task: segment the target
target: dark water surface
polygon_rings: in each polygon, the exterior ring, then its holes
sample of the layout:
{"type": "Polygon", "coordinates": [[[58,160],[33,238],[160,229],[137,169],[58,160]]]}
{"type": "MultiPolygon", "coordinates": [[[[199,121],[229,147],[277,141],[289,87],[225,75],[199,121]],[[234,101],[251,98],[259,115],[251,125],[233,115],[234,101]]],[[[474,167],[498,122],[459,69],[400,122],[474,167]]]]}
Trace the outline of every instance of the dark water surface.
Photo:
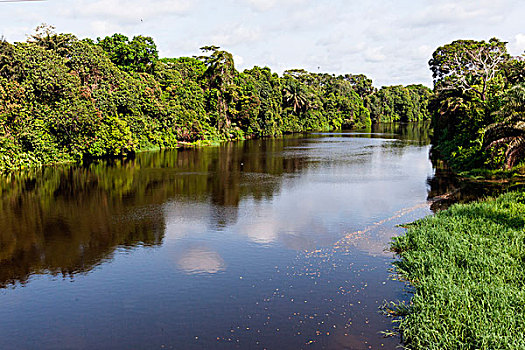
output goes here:
{"type": "Polygon", "coordinates": [[[403,232],[396,225],[431,214],[427,200],[433,170],[429,159],[428,129],[415,125],[405,125],[364,132],[323,133],[225,144],[219,147],[139,154],[132,160],[43,169],[33,173],[0,179],[0,349],[322,349],[394,349],[399,343],[398,337],[384,338],[379,332],[392,329],[391,320],[378,312],[384,300],[407,299],[403,284],[388,277],[393,257],[384,251],[392,236],[403,232]]]}

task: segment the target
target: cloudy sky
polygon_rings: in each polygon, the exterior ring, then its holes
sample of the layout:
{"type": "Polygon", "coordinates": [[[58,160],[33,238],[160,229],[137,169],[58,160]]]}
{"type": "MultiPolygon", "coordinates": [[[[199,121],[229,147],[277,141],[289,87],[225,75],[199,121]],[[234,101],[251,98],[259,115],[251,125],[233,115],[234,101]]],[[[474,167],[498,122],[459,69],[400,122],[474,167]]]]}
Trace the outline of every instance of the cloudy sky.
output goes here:
{"type": "Polygon", "coordinates": [[[431,76],[426,64],[434,49],[456,39],[488,39],[495,36],[508,42],[510,54],[519,55],[525,51],[525,28],[522,24],[525,13],[525,1],[520,0],[257,0],[53,0],[20,3],[0,1],[0,32],[9,42],[22,41],[42,22],[56,26],[58,32],[71,32],[82,38],[104,36],[118,32],[130,36],[140,34],[154,37],[162,57],[190,56],[199,54],[199,47],[212,44],[217,45],[233,53],[239,69],[249,68],[255,65],[268,66],[279,73],[291,68],[303,68],[313,72],[346,73],[363,73],[372,78],[376,86],[398,84],[421,83],[431,86],[431,76]]]}

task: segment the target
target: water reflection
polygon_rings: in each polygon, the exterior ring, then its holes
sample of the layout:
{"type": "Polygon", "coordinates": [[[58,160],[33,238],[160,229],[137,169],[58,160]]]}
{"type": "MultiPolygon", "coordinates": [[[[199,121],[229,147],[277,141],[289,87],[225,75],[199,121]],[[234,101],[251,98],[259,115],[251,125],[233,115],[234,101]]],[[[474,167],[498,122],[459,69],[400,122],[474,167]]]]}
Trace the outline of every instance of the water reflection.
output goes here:
{"type": "Polygon", "coordinates": [[[377,333],[389,327],[389,321],[377,313],[377,302],[396,299],[402,288],[387,280],[391,259],[383,253],[398,224],[430,213],[426,201],[432,168],[428,158],[428,132],[425,127],[389,125],[356,132],[324,133],[225,144],[219,147],[138,154],[134,159],[44,169],[0,179],[0,286],[26,284],[26,288],[4,289],[0,305],[12,318],[0,320],[0,348],[31,348],[28,342],[52,349],[63,340],[66,348],[130,348],[171,347],[188,349],[245,347],[300,348],[306,345],[329,348],[374,346],[396,347],[397,339],[383,340],[377,333]],[[48,275],[76,276],[71,284],[48,275]],[[75,340],[63,334],[77,334],[75,340]]]}
{"type": "Polygon", "coordinates": [[[300,143],[298,136],[283,139],[261,140],[243,143],[230,143],[215,148],[147,153],[137,155],[135,159],[95,163],[84,167],[65,166],[11,175],[0,179],[0,286],[18,282],[24,283],[32,273],[46,273],[68,275],[89,271],[101,261],[110,258],[116,247],[153,246],[160,245],[164,236],[166,219],[162,207],[168,200],[182,197],[188,200],[200,202],[209,201],[214,204],[214,213],[209,217],[210,225],[220,228],[234,224],[237,220],[237,207],[241,199],[248,196],[256,200],[271,198],[278,189],[283,174],[298,172],[306,160],[300,157],[291,159],[282,157],[282,149],[300,143]]]}
{"type": "MultiPolygon", "coordinates": [[[[117,246],[133,247],[138,244],[153,246],[160,244],[164,233],[164,223],[151,212],[127,220],[124,226],[111,215],[131,206],[129,195],[130,181],[124,181],[119,177],[110,178],[97,174],[96,169],[73,168],[58,168],[4,178],[1,184],[0,219],[0,286],[19,281],[24,283],[31,274],[46,272],[53,274],[69,275],[89,271],[102,260],[109,258],[117,246]]],[[[124,165],[123,170],[129,172],[129,168],[124,165]]],[[[107,172],[113,172],[115,168],[108,168],[107,172]]]]}
{"type": "MultiPolygon", "coordinates": [[[[396,155],[401,156],[406,152],[406,141],[400,141],[396,135],[403,134],[403,139],[422,144],[428,144],[428,128],[415,125],[400,126],[392,124],[377,126],[372,130],[349,133],[313,134],[307,139],[300,135],[285,138],[224,144],[220,147],[203,149],[158,152],[139,154],[133,159],[95,163],[82,167],[69,166],[50,168],[3,177],[0,182],[0,286],[26,281],[33,272],[69,275],[88,271],[105,259],[109,259],[116,247],[155,246],[161,244],[166,231],[173,232],[173,218],[195,219],[185,227],[178,224],[176,235],[189,235],[198,226],[201,233],[211,229],[220,230],[229,227],[259,244],[282,243],[292,249],[301,250],[332,242],[336,239],[325,222],[337,221],[338,207],[343,198],[334,198],[331,192],[316,191],[314,203],[300,197],[304,195],[291,193],[278,199],[278,210],[267,202],[280,190],[285,174],[295,174],[304,170],[307,163],[310,169],[324,168],[331,176],[318,173],[318,182],[332,183],[381,176],[377,170],[396,155]],[[239,216],[238,207],[242,198],[249,198],[257,208],[258,217],[239,216]],[[201,212],[196,216],[181,209],[193,203],[212,203],[201,207],[201,212]],[[393,140],[376,144],[357,142],[348,143],[348,138],[393,140]],[[358,165],[355,173],[347,173],[344,162],[358,165]],[[308,237],[297,233],[314,229],[317,233],[316,237],[308,237]],[[168,207],[180,198],[186,203],[176,209],[168,207]],[[321,222],[317,214],[320,204],[325,216],[321,222]],[[344,147],[334,148],[334,142],[345,143],[344,147]],[[208,224],[203,225],[202,218],[208,218],[208,224]]],[[[354,193],[353,196],[367,197],[367,193],[354,193]]]]}
{"type": "Polygon", "coordinates": [[[181,255],[177,257],[177,264],[180,269],[186,273],[191,274],[201,274],[205,273],[210,274],[214,274],[224,270],[225,268],[225,263],[221,256],[218,253],[211,250],[206,247],[186,247],[182,251],[181,255]]]}

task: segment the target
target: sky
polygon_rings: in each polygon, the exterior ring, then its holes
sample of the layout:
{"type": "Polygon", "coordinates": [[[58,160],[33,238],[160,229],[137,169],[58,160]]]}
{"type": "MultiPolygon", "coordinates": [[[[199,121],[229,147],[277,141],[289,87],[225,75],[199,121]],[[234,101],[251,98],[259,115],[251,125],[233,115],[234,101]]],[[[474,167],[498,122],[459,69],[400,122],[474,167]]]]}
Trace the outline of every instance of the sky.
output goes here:
{"type": "Polygon", "coordinates": [[[373,80],[375,86],[419,83],[432,86],[432,78],[427,63],[436,48],[458,39],[486,40],[496,37],[507,42],[511,55],[522,55],[525,50],[525,28],[522,24],[525,13],[525,1],[520,0],[256,0],[53,0],[22,2],[7,2],[0,0],[0,32],[9,42],[22,41],[42,22],[55,26],[57,32],[73,33],[80,38],[95,38],[120,33],[128,36],[141,35],[154,37],[161,57],[199,56],[199,48],[206,45],[217,45],[233,54],[237,69],[241,70],[255,66],[267,66],[280,74],[287,69],[301,68],[313,72],[365,74],[373,80]]]}

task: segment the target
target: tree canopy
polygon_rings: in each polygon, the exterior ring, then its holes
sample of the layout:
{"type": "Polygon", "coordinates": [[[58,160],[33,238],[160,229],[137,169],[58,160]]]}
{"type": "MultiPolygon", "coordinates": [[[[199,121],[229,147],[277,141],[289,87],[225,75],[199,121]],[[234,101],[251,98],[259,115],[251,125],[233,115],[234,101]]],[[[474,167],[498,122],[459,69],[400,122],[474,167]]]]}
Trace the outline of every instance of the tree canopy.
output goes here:
{"type": "MultiPolygon", "coordinates": [[[[348,74],[340,76],[323,73],[311,73],[301,69],[292,69],[280,76],[266,67],[256,67],[240,72],[235,67],[233,55],[215,46],[204,46],[202,56],[160,59],[154,39],[139,35],[131,39],[119,33],[95,40],[78,38],[71,34],[57,34],[52,26],[43,25],[25,42],[10,43],[0,40],[0,170],[19,168],[102,157],[118,157],[144,150],[170,148],[188,144],[210,143],[267,136],[278,136],[286,133],[368,127],[371,123],[371,111],[381,110],[376,104],[390,103],[387,97],[376,90],[367,76],[348,74]]],[[[396,105],[393,111],[384,112],[380,118],[374,113],[375,121],[407,121],[424,119],[423,110],[428,97],[423,88],[395,87],[405,92],[402,108],[396,105]]]]}
{"type": "Polygon", "coordinates": [[[116,34],[102,38],[97,38],[97,43],[107,54],[110,60],[122,70],[129,72],[151,72],[155,63],[158,59],[158,53],[156,45],[152,38],[139,35],[130,40],[127,36],[120,34],[116,34]]]}
{"type": "Polygon", "coordinates": [[[522,93],[522,85],[525,81],[525,65],[522,57],[511,57],[507,52],[505,42],[493,38],[488,41],[458,40],[436,49],[429,63],[434,79],[434,94],[429,104],[433,116],[434,136],[433,142],[435,151],[449,163],[454,169],[461,170],[484,167],[495,168],[503,167],[508,168],[518,164],[524,157],[523,149],[525,145],[522,141],[524,115],[522,93]]]}
{"type": "Polygon", "coordinates": [[[468,94],[472,93],[484,102],[487,98],[487,93],[493,93],[502,82],[502,65],[509,57],[506,48],[506,43],[492,37],[488,42],[471,40],[458,40],[438,48],[433,54],[432,58],[429,62],[430,68],[433,74],[435,88],[439,91],[452,90],[456,90],[464,94],[468,94]]]}

